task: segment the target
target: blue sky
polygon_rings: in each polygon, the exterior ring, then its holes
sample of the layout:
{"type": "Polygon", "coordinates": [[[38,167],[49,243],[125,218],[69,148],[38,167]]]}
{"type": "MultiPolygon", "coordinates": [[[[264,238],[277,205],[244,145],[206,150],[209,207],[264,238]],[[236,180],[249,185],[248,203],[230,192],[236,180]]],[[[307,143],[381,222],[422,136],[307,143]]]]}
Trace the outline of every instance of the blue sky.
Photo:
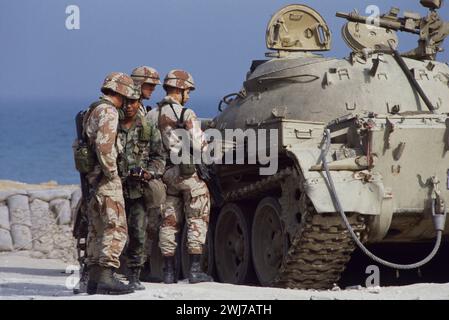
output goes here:
{"type": "MultiPolygon", "coordinates": [[[[184,68],[192,73],[198,86],[195,96],[207,99],[217,98],[239,89],[252,60],[263,58],[266,51],[264,37],[267,22],[275,11],[293,1],[268,0],[68,0],[0,0],[0,37],[1,41],[0,62],[0,100],[16,99],[30,101],[37,99],[90,99],[97,96],[102,79],[110,71],[130,72],[133,67],[144,64],[156,67],[163,75],[172,68],[184,68]],[[66,15],[65,10],[68,5],[78,5],[80,9],[81,30],[70,31],[65,28],[66,15]]],[[[343,57],[349,53],[339,34],[344,21],[335,17],[335,11],[350,11],[356,7],[362,14],[368,5],[377,4],[384,13],[394,6],[425,14],[426,10],[419,5],[419,1],[405,0],[329,0],[311,1],[300,1],[318,10],[325,18],[333,31],[333,50],[328,55],[343,57]]],[[[415,37],[401,35],[400,50],[405,51],[415,46],[415,37]]],[[[440,60],[449,61],[449,45],[445,43],[446,52],[440,56],[440,60]]],[[[449,21],[449,4],[439,12],[449,21]]],[[[156,99],[162,96],[160,88],[156,94],[156,99]]]]}

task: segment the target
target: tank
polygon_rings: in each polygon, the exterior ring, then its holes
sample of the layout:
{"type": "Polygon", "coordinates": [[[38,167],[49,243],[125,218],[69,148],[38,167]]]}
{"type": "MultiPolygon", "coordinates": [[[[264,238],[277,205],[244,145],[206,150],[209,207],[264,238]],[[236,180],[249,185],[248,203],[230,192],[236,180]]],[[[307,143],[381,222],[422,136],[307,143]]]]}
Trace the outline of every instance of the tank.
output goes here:
{"type": "MultiPolygon", "coordinates": [[[[401,11],[397,8],[375,19],[361,16],[357,13],[337,13],[337,17],[347,19],[341,35],[350,49],[347,58],[341,59],[322,56],[319,52],[330,51],[332,44],[332,33],[322,16],[306,5],[290,5],[279,10],[269,21],[266,33],[267,59],[253,61],[240,91],[225,96],[220,103],[220,112],[209,125],[223,132],[227,129],[256,129],[277,130],[278,135],[269,147],[278,164],[275,174],[260,175],[261,162],[250,164],[245,157],[244,164],[221,164],[216,166],[225,201],[214,213],[209,234],[209,256],[213,257],[217,276],[220,281],[234,284],[259,283],[264,286],[312,289],[328,289],[338,281],[356,246],[348,229],[344,224],[335,201],[337,197],[355,235],[362,243],[431,242],[435,239],[435,215],[445,216],[445,205],[449,200],[449,120],[449,65],[437,60],[445,38],[449,33],[449,25],[437,15],[442,1],[424,1],[420,3],[430,10],[427,16],[401,11]],[[417,49],[399,54],[399,31],[415,34],[418,40],[417,49]],[[332,191],[326,173],[330,174],[335,187],[332,191]],[[327,173],[323,162],[323,156],[327,164],[327,173]],[[326,141],[331,141],[325,152],[326,141]]],[[[445,241],[449,231],[446,227],[444,234],[445,241]]],[[[251,148],[246,141],[243,149],[251,148]]],[[[226,152],[236,153],[235,147],[226,152]]]]}

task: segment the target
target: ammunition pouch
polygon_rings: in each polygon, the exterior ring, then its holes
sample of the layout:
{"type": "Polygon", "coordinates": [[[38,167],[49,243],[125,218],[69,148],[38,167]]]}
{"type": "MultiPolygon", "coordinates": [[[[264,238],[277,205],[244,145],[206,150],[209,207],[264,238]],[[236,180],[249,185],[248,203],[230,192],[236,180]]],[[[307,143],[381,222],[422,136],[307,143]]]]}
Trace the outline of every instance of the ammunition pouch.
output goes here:
{"type": "Polygon", "coordinates": [[[77,171],[83,174],[93,171],[96,163],[96,155],[87,144],[82,142],[76,141],[73,147],[74,157],[75,166],[77,171]]]}
{"type": "Polygon", "coordinates": [[[180,164],[179,166],[180,174],[182,177],[187,178],[192,176],[196,171],[196,165],[192,164],[180,164]]]}
{"type": "Polygon", "coordinates": [[[152,179],[146,182],[142,182],[143,192],[144,201],[147,208],[151,209],[152,208],[160,208],[162,204],[166,203],[166,189],[165,185],[161,180],[157,179],[152,179]]]}

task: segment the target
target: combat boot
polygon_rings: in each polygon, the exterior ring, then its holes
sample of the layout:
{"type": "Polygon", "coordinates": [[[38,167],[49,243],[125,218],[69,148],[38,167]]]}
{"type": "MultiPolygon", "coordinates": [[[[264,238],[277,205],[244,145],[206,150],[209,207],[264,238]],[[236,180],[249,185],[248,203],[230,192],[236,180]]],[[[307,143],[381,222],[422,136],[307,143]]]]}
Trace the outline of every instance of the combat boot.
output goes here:
{"type": "Polygon", "coordinates": [[[115,295],[119,295],[124,294],[133,293],[134,291],[130,286],[120,281],[117,277],[112,267],[100,267],[100,269],[98,277],[97,294],[115,295]]]}
{"type": "Polygon", "coordinates": [[[154,275],[152,273],[151,265],[149,261],[147,261],[144,265],[142,271],[141,269],[140,280],[141,282],[158,283],[162,282],[162,280],[161,278],[154,275]]]}
{"type": "Polygon", "coordinates": [[[165,264],[164,268],[163,277],[163,282],[166,284],[171,284],[175,283],[175,273],[174,262],[175,257],[173,256],[166,256],[168,257],[164,257],[164,264],[165,264]]]}
{"type": "Polygon", "coordinates": [[[189,279],[189,283],[211,282],[212,282],[213,278],[206,274],[207,273],[202,272],[201,265],[200,260],[201,262],[201,255],[199,254],[190,254],[190,259],[191,263],[190,268],[188,279],[189,279]]]}
{"type": "Polygon", "coordinates": [[[100,268],[98,265],[92,265],[88,267],[88,277],[87,286],[86,290],[87,294],[92,295],[97,293],[98,279],[99,272],[100,268]]]}
{"type": "Polygon", "coordinates": [[[140,279],[141,268],[139,267],[134,267],[129,269],[129,274],[128,278],[129,282],[129,287],[133,289],[134,290],[145,290],[145,287],[141,284],[140,279]]]}

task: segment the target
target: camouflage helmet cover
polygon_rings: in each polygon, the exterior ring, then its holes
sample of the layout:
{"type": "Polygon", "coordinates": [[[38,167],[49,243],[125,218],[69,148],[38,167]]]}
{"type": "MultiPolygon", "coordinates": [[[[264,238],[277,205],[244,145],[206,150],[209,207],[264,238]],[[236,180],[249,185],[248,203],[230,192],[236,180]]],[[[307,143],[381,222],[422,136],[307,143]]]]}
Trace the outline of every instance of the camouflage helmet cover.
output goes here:
{"type": "Polygon", "coordinates": [[[127,98],[129,99],[136,100],[140,99],[141,95],[140,85],[135,84],[134,86],[134,90],[132,95],[127,98]]]}
{"type": "Polygon", "coordinates": [[[108,89],[112,91],[122,95],[130,99],[135,99],[136,93],[136,89],[133,81],[131,77],[123,73],[119,72],[113,72],[108,74],[103,83],[101,90],[104,94],[106,89],[108,89]]]}
{"type": "Polygon", "coordinates": [[[137,85],[141,85],[144,83],[152,84],[157,85],[161,84],[159,74],[156,69],[146,66],[142,66],[135,68],[132,72],[131,77],[137,85]]]}
{"type": "Polygon", "coordinates": [[[164,89],[167,85],[169,87],[173,87],[183,89],[190,89],[191,91],[195,90],[195,84],[192,76],[187,72],[183,70],[175,69],[176,70],[171,70],[166,76],[164,80],[164,89]]]}

